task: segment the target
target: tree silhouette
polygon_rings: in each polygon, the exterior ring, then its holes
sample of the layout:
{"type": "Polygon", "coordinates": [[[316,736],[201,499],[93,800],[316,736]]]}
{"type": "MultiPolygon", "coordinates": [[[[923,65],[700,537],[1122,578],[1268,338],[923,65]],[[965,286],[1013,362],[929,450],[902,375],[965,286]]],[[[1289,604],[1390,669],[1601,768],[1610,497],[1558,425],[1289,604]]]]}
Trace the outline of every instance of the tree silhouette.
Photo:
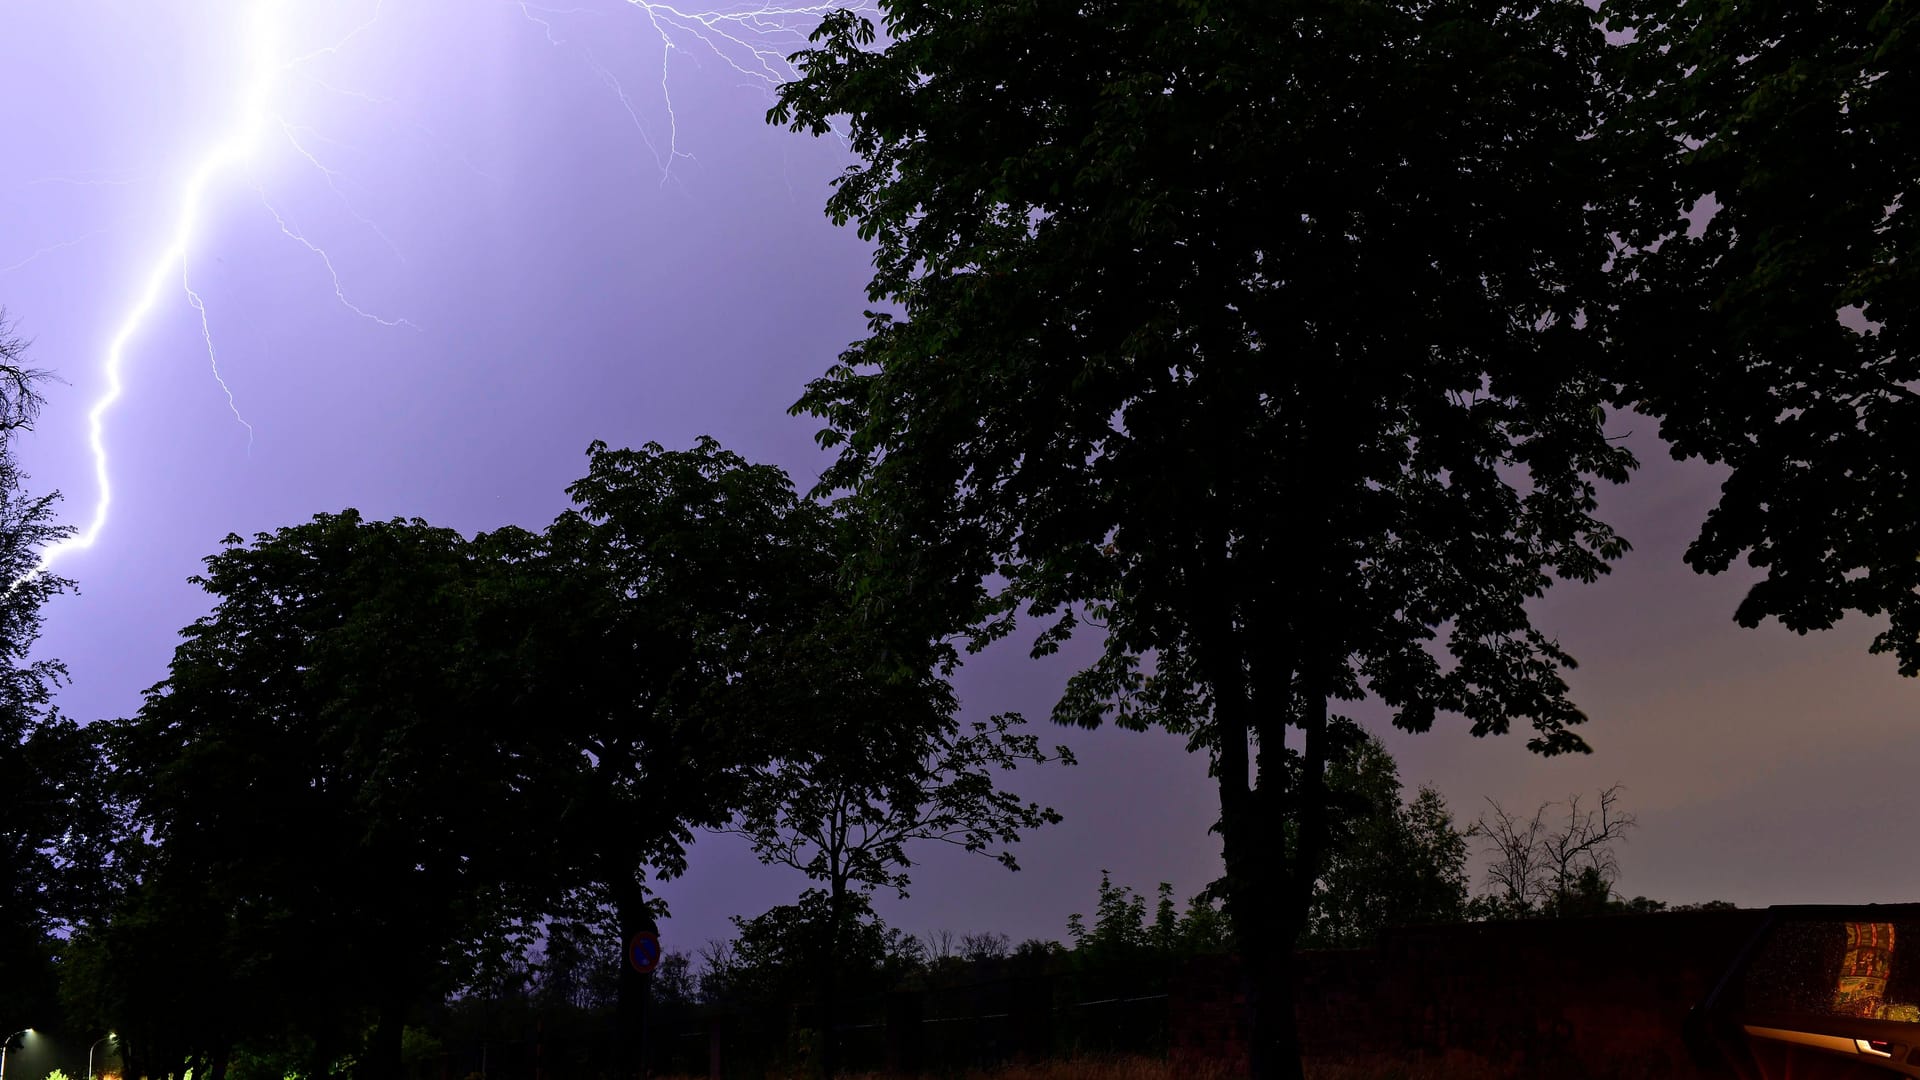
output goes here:
{"type": "MultiPolygon", "coordinates": [[[[1010,848],[1020,834],[1060,820],[1060,814],[997,787],[998,775],[1021,765],[1074,760],[1063,746],[1048,755],[1034,736],[1013,731],[1020,717],[1006,713],[966,725],[952,719],[953,701],[942,678],[917,686],[919,718],[899,706],[900,695],[879,687],[866,696],[848,693],[845,683],[827,697],[827,707],[860,710],[810,724],[808,740],[752,775],[740,814],[729,830],[747,837],[763,861],[792,867],[823,886],[819,904],[799,906],[819,913],[825,921],[807,932],[822,941],[817,966],[826,1028],[820,1062],[824,1077],[836,1075],[841,949],[875,888],[890,888],[908,895],[911,844],[943,843],[995,858],[1009,869],[1019,869],[1010,848]]],[[[833,682],[845,674],[829,664],[818,674],[833,682]]]]}
{"type": "Polygon", "coordinates": [[[1322,876],[1316,885],[1301,943],[1314,947],[1348,948],[1370,944],[1388,927],[1462,920],[1467,907],[1467,835],[1456,827],[1441,795],[1432,787],[1422,786],[1410,801],[1404,799],[1396,763],[1378,737],[1357,730],[1347,742],[1349,748],[1328,764],[1327,787],[1337,809],[1322,876]]]}
{"type": "Polygon", "coordinates": [[[74,587],[69,578],[34,572],[45,549],[73,533],[53,517],[58,494],[30,495],[15,452],[17,438],[30,430],[41,403],[39,387],[46,375],[27,365],[27,342],[15,335],[4,311],[0,309],[0,589],[0,724],[0,893],[0,972],[0,1011],[9,1017],[51,1017],[57,1002],[52,961],[61,935],[96,908],[104,861],[94,846],[106,824],[99,794],[101,767],[88,735],[52,708],[52,693],[67,675],[61,663],[31,656],[48,600],[74,587]]]}
{"type": "MultiPolygon", "coordinates": [[[[812,692],[805,651],[796,647],[831,594],[836,571],[828,515],[796,494],[784,471],[751,463],[704,437],[683,452],[653,444],[617,451],[597,442],[589,448],[589,472],[568,489],[576,505],[543,534],[544,593],[531,617],[529,662],[548,721],[541,735],[562,755],[581,762],[556,839],[580,868],[580,884],[606,904],[622,939],[656,929],[663,911],[648,882],[684,874],[692,829],[722,827],[740,804],[751,772],[784,750],[812,692]]],[[[630,1037],[641,1029],[647,983],[624,962],[618,987],[620,1027],[630,1037]]]]}
{"type": "Polygon", "coordinates": [[[1524,819],[1488,797],[1489,812],[1482,815],[1467,833],[1485,839],[1490,855],[1485,877],[1492,891],[1476,903],[1478,912],[1486,916],[1512,918],[1545,915],[1592,914],[1607,910],[1612,887],[1620,872],[1615,847],[1638,821],[1618,806],[1623,785],[1617,783],[1600,791],[1595,801],[1582,808],[1580,793],[1571,794],[1564,802],[1544,802],[1524,819]]]}
{"type": "Polygon", "coordinates": [[[156,1074],[184,1069],[219,1080],[238,1047],[301,1035],[310,1049],[302,1069],[324,1076],[349,1055],[359,1077],[390,1078],[399,1069],[402,1029],[412,1013],[461,985],[498,946],[497,927],[542,911],[558,868],[541,825],[559,818],[545,795],[561,788],[571,762],[546,757],[514,657],[520,630],[502,585],[527,558],[533,537],[513,530],[469,540],[417,520],[366,522],[351,510],[243,540],[233,535],[194,580],[216,598],[213,611],[184,630],[165,680],[150,690],[140,712],[111,733],[115,788],[131,807],[132,827],[122,843],[138,884],[93,943],[103,956],[89,965],[112,1022],[156,1074]]]}
{"type": "Polygon", "coordinates": [[[1531,623],[1524,604],[1556,579],[1591,580],[1626,545],[1592,515],[1594,477],[1622,480],[1632,459],[1604,434],[1596,338],[1582,316],[1608,249],[1595,223],[1594,98],[1602,42],[1593,13],[1577,2],[1306,3],[1113,0],[1077,6],[882,0],[886,36],[855,12],[828,15],[769,118],[816,135],[840,129],[861,161],[838,178],[827,212],[876,244],[868,334],[799,400],[840,455],[822,483],[876,501],[888,530],[867,573],[875,600],[971,632],[975,645],[1010,634],[1020,613],[1047,620],[1034,651],[1051,652],[1090,616],[1105,629],[1100,659],[1074,679],[1053,716],[1064,723],[1167,727],[1210,756],[1219,791],[1227,909],[1251,971],[1252,1057],[1256,1077],[1300,1075],[1289,964],[1326,855],[1328,731],[1336,703],[1371,695],[1412,731],[1459,712],[1479,735],[1525,720],[1541,753],[1582,750],[1560,670],[1572,661],[1531,623]]]}
{"type": "Polygon", "coordinates": [[[1628,40],[1614,50],[1606,141],[1616,185],[1607,220],[1618,238],[1611,305],[1595,311],[1618,346],[1624,403],[1655,417],[1675,456],[1722,463],[1732,471],[1685,558],[1697,572],[1723,573],[1739,558],[1764,572],[1734,611],[1743,627],[1771,617],[1796,633],[1828,628],[1850,610],[1888,618],[1870,648],[1894,654],[1901,675],[1920,675],[1920,347],[1920,212],[1914,194],[1920,151],[1914,128],[1920,85],[1920,15],[1912,5],[1871,0],[1775,5],[1732,0],[1626,0],[1606,5],[1606,20],[1628,40]]]}

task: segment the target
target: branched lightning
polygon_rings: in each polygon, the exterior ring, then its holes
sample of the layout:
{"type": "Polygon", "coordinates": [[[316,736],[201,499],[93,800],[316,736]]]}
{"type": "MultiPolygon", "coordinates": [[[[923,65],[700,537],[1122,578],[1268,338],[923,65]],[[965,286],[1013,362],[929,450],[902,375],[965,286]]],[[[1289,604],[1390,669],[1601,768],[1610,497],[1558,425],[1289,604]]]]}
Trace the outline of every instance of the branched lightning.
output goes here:
{"type": "Polygon", "coordinates": [[[288,141],[300,156],[323,176],[328,187],[350,216],[378,236],[394,255],[404,263],[405,257],[391,238],[377,223],[362,213],[339,185],[339,171],[326,165],[300,141],[300,133],[305,132],[316,138],[326,140],[325,136],[306,128],[282,121],[281,127],[288,141]]]}
{"type": "MultiPolygon", "coordinates": [[[[236,97],[239,106],[233,127],[198,156],[181,190],[164,247],[154,255],[142,284],[105,346],[102,368],[104,388],[88,411],[88,440],[97,492],[91,515],[83,529],[44,550],[35,569],[15,582],[45,571],[67,552],[92,548],[106,526],[113,503],[111,464],[105,437],[105,419],[124,393],[123,373],[131,347],[175,282],[198,319],[211,371],[235,418],[247,430],[250,449],[255,430],[240,411],[236,397],[222,373],[206,303],[189,278],[189,260],[218,180],[252,162],[263,150],[269,134],[278,126],[313,166],[320,168],[337,195],[345,200],[332,175],[288,130],[290,126],[272,110],[284,74],[302,60],[337,50],[338,45],[290,60],[282,56],[281,33],[289,0],[254,0],[247,46],[249,74],[236,97]]],[[[336,297],[353,313],[388,326],[413,325],[405,320],[378,317],[348,299],[330,255],[288,224],[269,202],[267,208],[282,231],[318,257],[331,277],[336,297]]],[[[49,182],[110,182],[49,178],[49,182]]],[[[369,225],[373,225],[349,205],[349,211],[369,225]]],[[[349,38],[365,29],[371,20],[349,34],[349,38]]]]}
{"type": "Polygon", "coordinates": [[[192,287],[189,274],[183,260],[181,286],[190,304],[198,315],[212,375],[224,394],[233,416],[247,430],[249,453],[252,447],[255,433],[253,425],[241,414],[233,392],[219,370],[217,352],[204,299],[192,287]]]}
{"type": "Polygon", "coordinates": [[[372,14],[365,20],[341,37],[330,44],[292,58],[286,61],[286,67],[296,67],[323,56],[336,55],[360,35],[366,32],[379,22],[384,12],[386,0],[376,0],[372,14]]]}
{"type": "MultiPolygon", "coordinates": [[[[75,174],[42,176],[25,182],[25,187],[56,186],[79,187],[127,187],[141,182],[145,178],[139,175],[104,175],[75,174]]],[[[9,274],[22,269],[46,255],[79,246],[89,240],[114,230],[104,227],[91,230],[79,236],[45,245],[10,263],[0,266],[0,275],[9,274]]]]}
{"type": "Polygon", "coordinates": [[[711,52],[736,71],[771,88],[795,74],[787,62],[785,49],[797,48],[806,41],[807,30],[827,13],[849,5],[841,3],[816,4],[785,7],[767,5],[735,11],[685,12],[671,5],[639,0],[624,0],[629,6],[642,12],[670,48],[674,29],[700,40],[711,52]]]}
{"type": "Polygon", "coordinates": [[[673,122],[671,96],[665,97],[670,123],[669,151],[664,157],[649,134],[631,98],[618,78],[595,59],[589,51],[587,55],[587,62],[614,95],[649,151],[654,157],[661,170],[661,181],[663,185],[670,179],[672,162],[676,157],[689,156],[681,154],[677,148],[677,123],[673,122]]]}
{"type": "Polygon", "coordinates": [[[595,10],[580,8],[553,8],[526,2],[522,0],[515,0],[514,6],[518,8],[526,20],[541,27],[549,43],[553,45],[563,44],[564,39],[557,37],[552,23],[538,16],[541,15],[597,15],[603,13],[595,10]]]}
{"type": "Polygon", "coordinates": [[[384,317],[360,307],[347,296],[339,274],[329,254],[291,225],[281,213],[267,198],[264,189],[259,189],[262,204],[271,215],[283,235],[295,241],[318,258],[326,270],[331,280],[334,294],[341,305],[359,317],[388,327],[403,326],[418,330],[418,326],[405,318],[394,318],[384,317]]]}
{"type": "MultiPolygon", "coordinates": [[[[588,51],[585,63],[609,89],[659,166],[663,186],[671,177],[674,162],[694,158],[680,147],[679,120],[672,93],[669,69],[674,52],[712,56],[768,92],[797,75],[786,57],[805,46],[808,34],[827,13],[846,7],[869,12],[874,8],[860,0],[788,5],[765,3],[735,8],[697,11],[651,0],[618,0],[645,20],[660,41],[660,100],[667,120],[664,138],[656,143],[621,80],[588,51]]],[[[563,44],[551,17],[601,12],[544,7],[519,0],[512,1],[526,20],[540,27],[551,45],[563,44]]]]}
{"type": "MultiPolygon", "coordinates": [[[[334,84],[303,68],[308,62],[337,54],[380,21],[385,0],[377,0],[371,17],[328,46],[290,57],[282,51],[294,0],[249,0],[253,20],[246,41],[245,78],[232,97],[237,106],[231,128],[192,160],[174,206],[171,226],[105,345],[101,365],[103,389],[87,411],[88,437],[97,495],[85,527],[45,550],[31,576],[47,569],[68,552],[93,547],[106,527],[114,495],[105,423],[124,392],[123,375],[132,348],[169,294],[183,297],[197,319],[210,370],[236,421],[247,430],[249,450],[255,434],[222,370],[210,307],[189,272],[202,226],[234,173],[252,188],[280,233],[312,255],[326,271],[336,301],[351,314],[386,327],[420,328],[408,319],[379,314],[352,299],[330,252],[297,227],[270,198],[263,182],[247,170],[279,140],[321,177],[348,215],[379,237],[398,259],[402,255],[391,237],[350,199],[342,174],[325,163],[314,148],[320,144],[341,145],[309,127],[295,124],[276,112],[276,101],[289,74],[329,92],[381,106],[390,100],[334,84]]],[[[673,177],[675,163],[694,158],[681,144],[681,125],[673,94],[673,55],[715,58],[767,93],[796,74],[787,59],[824,15],[850,2],[776,4],[768,2],[702,12],[652,0],[604,0],[604,9],[547,6],[527,0],[504,0],[556,47],[568,41],[558,28],[561,20],[631,11],[643,18],[660,45],[659,102],[665,116],[664,132],[650,132],[639,105],[613,68],[581,48],[586,64],[611,93],[654,157],[663,184],[673,177]]],[[[53,176],[33,183],[118,186],[135,181],[87,176],[53,176]]],[[[0,271],[16,270],[42,255],[80,243],[83,237],[44,247],[0,271]]],[[[487,175],[453,150],[452,154],[482,176],[487,175]]],[[[863,0],[850,0],[855,9],[871,10],[863,0]]]]}

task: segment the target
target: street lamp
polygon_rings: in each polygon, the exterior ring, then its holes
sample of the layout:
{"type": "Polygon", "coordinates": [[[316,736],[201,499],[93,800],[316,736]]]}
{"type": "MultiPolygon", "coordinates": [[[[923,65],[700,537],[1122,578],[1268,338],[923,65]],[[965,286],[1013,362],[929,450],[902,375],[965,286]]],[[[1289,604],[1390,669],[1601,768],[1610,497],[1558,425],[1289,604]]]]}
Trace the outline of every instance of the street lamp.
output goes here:
{"type": "Polygon", "coordinates": [[[0,1040],[0,1080],[4,1080],[6,1053],[15,1038],[34,1033],[32,1028],[20,1030],[8,1035],[4,1040],[0,1040]]]}
{"type": "Polygon", "coordinates": [[[114,1040],[116,1036],[114,1032],[109,1032],[106,1036],[96,1041],[89,1047],[88,1080],[93,1080],[94,1074],[93,1068],[94,1050],[103,1043],[114,1040]]]}

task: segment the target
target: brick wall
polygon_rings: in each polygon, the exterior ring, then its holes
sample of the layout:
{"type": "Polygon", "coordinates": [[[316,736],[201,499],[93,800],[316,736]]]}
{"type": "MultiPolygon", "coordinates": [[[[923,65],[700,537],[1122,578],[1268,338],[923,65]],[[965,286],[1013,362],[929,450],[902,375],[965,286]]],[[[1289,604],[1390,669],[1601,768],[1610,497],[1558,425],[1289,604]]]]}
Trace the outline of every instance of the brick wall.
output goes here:
{"type": "MultiPolygon", "coordinates": [[[[1760,924],[1764,911],[1742,910],[1440,926],[1390,932],[1376,949],[1299,954],[1297,1015],[1307,1056],[1330,1060],[1466,1060],[1483,1064],[1488,1074],[1524,1077],[1551,1075],[1562,1080],[1630,1080],[1696,1076],[1680,1040],[1680,1025],[1689,1007],[1701,1000],[1760,924]]],[[[1245,1063],[1245,1038],[1240,971],[1232,958],[1205,958],[1178,974],[1169,986],[1169,1052],[1176,1062],[1211,1059],[1245,1063]]]]}

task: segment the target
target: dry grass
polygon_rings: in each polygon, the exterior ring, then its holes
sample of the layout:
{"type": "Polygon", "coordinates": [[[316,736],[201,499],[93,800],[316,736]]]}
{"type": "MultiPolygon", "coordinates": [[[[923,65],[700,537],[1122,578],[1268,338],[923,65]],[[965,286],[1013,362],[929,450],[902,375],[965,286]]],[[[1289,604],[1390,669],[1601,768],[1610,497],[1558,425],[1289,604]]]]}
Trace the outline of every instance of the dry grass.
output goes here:
{"type": "Polygon", "coordinates": [[[1410,1062],[1388,1059],[1363,1060],[1346,1062],[1309,1062],[1305,1071],[1308,1080],[1505,1080],[1514,1074],[1493,1067],[1474,1055],[1450,1055],[1444,1058],[1410,1062]]]}
{"type": "MultiPolygon", "coordinates": [[[[1155,1058],[1123,1057],[1009,1065],[957,1074],[930,1074],[920,1080],[1240,1080],[1240,1074],[1218,1065],[1179,1065],[1155,1058]]],[[[1416,1064],[1393,1061],[1308,1062],[1306,1080],[1502,1080],[1504,1075],[1475,1060],[1444,1059],[1416,1064]]],[[[880,1073],[841,1073],[841,1080],[900,1080],[880,1073]]],[[[706,1080],[697,1076],[657,1078],[661,1080],[706,1080]]],[[[767,1080],[785,1080],[770,1072],[767,1080]]]]}
{"type": "MultiPolygon", "coordinates": [[[[1011,1064],[988,1069],[974,1069],[959,1073],[929,1073],[917,1080],[1239,1080],[1238,1075],[1222,1067],[1200,1068],[1183,1067],[1177,1070],[1166,1061],[1152,1058],[1128,1057],[1122,1058],[1046,1062],[1034,1064],[1011,1064]]],[[[901,1080],[896,1076],[880,1073],[844,1073],[839,1073],[839,1080],[901,1080]]],[[[659,1077],[657,1080],[706,1080],[702,1077],[659,1077]]],[[[777,1074],[769,1072],[767,1080],[776,1080],[777,1074]]]]}

